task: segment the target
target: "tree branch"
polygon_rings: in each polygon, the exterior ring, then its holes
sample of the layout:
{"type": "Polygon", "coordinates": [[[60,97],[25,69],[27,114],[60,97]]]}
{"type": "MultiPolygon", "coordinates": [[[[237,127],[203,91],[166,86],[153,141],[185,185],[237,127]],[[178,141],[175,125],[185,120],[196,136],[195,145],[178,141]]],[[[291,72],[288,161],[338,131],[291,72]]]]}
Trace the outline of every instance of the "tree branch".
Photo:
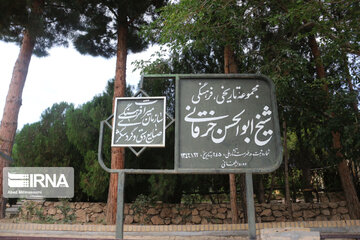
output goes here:
{"type": "Polygon", "coordinates": [[[140,31],[140,28],[134,25],[130,24],[129,23],[129,27],[130,27],[136,30],[140,31]]]}
{"type": "Polygon", "coordinates": [[[297,31],[298,32],[303,31],[310,32],[315,25],[316,25],[315,22],[307,22],[309,23],[305,23],[298,28],[297,31]]]}
{"type": "Polygon", "coordinates": [[[118,19],[118,15],[116,11],[113,9],[109,7],[108,6],[109,11],[115,15],[113,16],[117,17],[115,18],[118,19]]]}
{"type": "Polygon", "coordinates": [[[360,50],[358,50],[354,49],[353,45],[352,47],[350,43],[345,43],[347,44],[343,44],[346,46],[342,46],[342,49],[348,53],[358,55],[356,56],[360,56],[360,50]]]}

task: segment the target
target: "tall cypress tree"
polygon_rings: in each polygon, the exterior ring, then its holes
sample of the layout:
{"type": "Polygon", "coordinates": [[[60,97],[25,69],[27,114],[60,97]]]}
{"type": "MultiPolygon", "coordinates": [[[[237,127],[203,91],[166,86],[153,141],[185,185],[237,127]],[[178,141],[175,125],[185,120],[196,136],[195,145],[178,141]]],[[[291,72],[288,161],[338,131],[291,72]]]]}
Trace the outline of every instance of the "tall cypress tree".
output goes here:
{"type": "Polygon", "coordinates": [[[4,218],[5,208],[5,200],[2,193],[2,169],[8,165],[7,160],[3,157],[4,155],[11,156],[17,125],[18,116],[22,100],[22,94],[32,54],[39,56],[46,56],[48,49],[55,45],[63,45],[67,46],[69,37],[79,26],[79,14],[75,11],[63,1],[59,0],[20,0],[16,1],[8,0],[2,0],[0,3],[0,40],[8,42],[13,42],[20,45],[20,52],[17,60],[15,64],[8,92],[0,127],[0,151],[3,153],[0,157],[0,218],[4,218]]]}
{"type": "MultiPolygon", "coordinates": [[[[88,0],[84,6],[84,1],[81,1],[85,29],[82,35],[76,38],[74,42],[76,48],[80,53],[106,57],[116,56],[116,65],[114,87],[114,98],[124,96],[126,87],[126,61],[128,49],[133,52],[138,52],[145,49],[147,44],[138,34],[140,26],[148,23],[151,19],[155,17],[155,9],[164,5],[167,0],[154,0],[136,1],[124,0],[120,1],[116,0],[109,0],[105,1],[95,0],[88,0]]],[[[117,174],[111,174],[107,207],[106,220],[108,224],[114,224],[116,219],[117,185],[117,174]]],[[[125,160],[124,157],[124,148],[112,147],[111,168],[116,169],[123,169],[125,160]]]]}

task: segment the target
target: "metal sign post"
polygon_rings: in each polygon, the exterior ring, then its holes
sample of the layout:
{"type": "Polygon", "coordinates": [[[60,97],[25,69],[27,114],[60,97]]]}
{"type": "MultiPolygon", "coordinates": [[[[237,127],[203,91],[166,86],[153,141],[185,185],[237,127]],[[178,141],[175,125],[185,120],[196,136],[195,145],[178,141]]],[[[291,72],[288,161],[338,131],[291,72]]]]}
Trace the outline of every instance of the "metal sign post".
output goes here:
{"type": "Polygon", "coordinates": [[[141,93],[149,98],[122,98],[118,100],[115,110],[113,126],[108,122],[113,116],[101,122],[100,129],[98,160],[100,165],[106,172],[118,174],[118,188],[116,234],[116,238],[123,239],[123,222],[125,174],[215,174],[246,173],[246,190],[249,232],[250,239],[256,239],[255,211],[253,195],[253,186],[252,173],[270,173],[280,166],[282,159],[282,147],[274,84],[271,80],[262,75],[250,74],[207,74],[193,75],[151,75],[143,76],[142,79],[176,79],[176,93],[175,113],[176,117],[174,169],[110,169],[105,166],[102,158],[103,128],[106,123],[112,130],[112,146],[128,146],[137,156],[143,152],[145,147],[160,146],[165,146],[165,129],[175,121],[165,110],[165,97],[150,97],[141,89],[136,95],[141,93]],[[135,151],[132,146],[143,147],[139,152],[135,151]],[[169,124],[165,126],[166,116],[171,120],[169,124]]]}
{"type": "Polygon", "coordinates": [[[253,185],[252,174],[250,173],[246,173],[246,190],[247,208],[248,224],[248,228],[249,236],[250,240],[256,239],[256,233],[255,214],[254,200],[253,193],[253,185]]]}
{"type": "Polygon", "coordinates": [[[123,219],[124,213],[124,197],[125,177],[125,173],[121,172],[119,172],[118,175],[118,181],[117,200],[117,204],[116,223],[116,238],[119,239],[123,239],[123,225],[124,217],[123,219]]]}

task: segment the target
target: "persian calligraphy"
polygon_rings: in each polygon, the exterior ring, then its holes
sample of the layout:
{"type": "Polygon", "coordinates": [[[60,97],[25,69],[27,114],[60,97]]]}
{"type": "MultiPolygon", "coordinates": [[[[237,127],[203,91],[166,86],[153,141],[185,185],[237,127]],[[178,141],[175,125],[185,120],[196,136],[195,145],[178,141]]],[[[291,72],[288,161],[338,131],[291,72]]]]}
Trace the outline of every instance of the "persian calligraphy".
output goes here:
{"type": "Polygon", "coordinates": [[[273,165],[273,159],[279,155],[276,149],[277,140],[274,125],[274,106],[271,99],[272,91],[266,81],[258,80],[239,80],[211,79],[183,80],[180,85],[181,94],[179,115],[181,119],[179,130],[182,136],[180,142],[179,153],[180,167],[187,168],[213,168],[217,169],[238,168],[249,168],[273,165]]]}
{"type": "MultiPolygon", "coordinates": [[[[252,88],[250,92],[246,92],[242,91],[242,87],[240,86],[236,86],[236,87],[232,89],[228,87],[221,86],[220,94],[216,95],[214,95],[214,87],[210,86],[208,82],[200,82],[199,85],[200,86],[198,92],[192,96],[191,100],[193,104],[197,104],[202,100],[208,101],[210,100],[214,100],[217,104],[230,103],[233,101],[244,99],[245,100],[249,99],[250,97],[256,93],[259,87],[258,83],[252,88]]],[[[259,98],[259,95],[255,95],[256,98],[259,98]]]]}
{"type": "Polygon", "coordinates": [[[183,120],[191,124],[191,135],[193,138],[204,137],[211,137],[212,142],[218,144],[223,142],[229,133],[239,137],[243,136],[243,141],[248,144],[253,141],[257,146],[264,146],[271,140],[273,131],[265,126],[271,119],[272,110],[266,104],[261,111],[251,118],[247,119],[243,117],[246,110],[241,108],[226,114],[221,114],[217,113],[217,105],[229,104],[239,100],[246,100],[253,96],[258,99],[260,97],[256,93],[259,88],[258,83],[253,87],[250,92],[245,92],[241,91],[241,86],[236,86],[235,89],[227,88],[221,86],[220,94],[214,96],[214,87],[209,86],[208,82],[199,83],[200,86],[198,92],[192,96],[191,101],[192,105],[187,105],[185,109],[188,112],[183,120]],[[201,100],[206,101],[213,100],[214,107],[207,110],[198,110],[197,105],[201,100]],[[225,123],[224,119],[230,119],[228,124],[225,123]]]}
{"type": "Polygon", "coordinates": [[[164,133],[165,129],[165,97],[153,97],[151,98],[119,98],[117,102],[116,111],[114,117],[113,140],[113,146],[164,146],[164,141],[165,137],[164,133]]]}
{"type": "Polygon", "coordinates": [[[266,104],[261,114],[258,114],[253,118],[246,120],[241,123],[241,115],[245,112],[245,108],[232,116],[228,115],[222,115],[216,116],[216,112],[214,110],[206,111],[197,111],[195,106],[191,112],[191,106],[187,106],[186,110],[190,111],[184,118],[185,121],[191,123],[191,135],[193,138],[210,136],[213,143],[219,144],[224,141],[229,131],[227,130],[234,130],[233,132],[235,136],[245,136],[243,142],[250,143],[252,138],[256,145],[263,146],[267,144],[271,139],[273,132],[271,129],[265,129],[265,124],[271,120],[271,112],[266,104]],[[226,125],[220,121],[226,118],[230,118],[231,120],[230,124],[226,125]],[[210,114],[210,117],[205,116],[210,114]],[[263,138],[260,137],[261,134],[263,138]]]}

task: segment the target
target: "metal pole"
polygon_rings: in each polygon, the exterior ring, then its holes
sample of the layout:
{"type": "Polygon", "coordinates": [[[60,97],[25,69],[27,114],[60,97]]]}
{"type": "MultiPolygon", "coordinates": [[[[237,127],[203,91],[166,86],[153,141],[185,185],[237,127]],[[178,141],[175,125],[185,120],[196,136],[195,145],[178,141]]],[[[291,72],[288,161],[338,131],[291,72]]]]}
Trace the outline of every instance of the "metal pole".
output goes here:
{"type": "Polygon", "coordinates": [[[248,227],[249,239],[251,240],[255,240],[256,238],[256,234],[255,215],[255,211],[253,193],[253,186],[252,173],[246,173],[246,191],[247,207],[248,223],[248,227]]]}
{"type": "Polygon", "coordinates": [[[117,204],[116,223],[116,239],[123,239],[123,225],[124,205],[124,195],[125,177],[125,173],[123,172],[119,172],[118,175],[118,184],[117,195],[118,193],[117,200],[117,204]]]}

